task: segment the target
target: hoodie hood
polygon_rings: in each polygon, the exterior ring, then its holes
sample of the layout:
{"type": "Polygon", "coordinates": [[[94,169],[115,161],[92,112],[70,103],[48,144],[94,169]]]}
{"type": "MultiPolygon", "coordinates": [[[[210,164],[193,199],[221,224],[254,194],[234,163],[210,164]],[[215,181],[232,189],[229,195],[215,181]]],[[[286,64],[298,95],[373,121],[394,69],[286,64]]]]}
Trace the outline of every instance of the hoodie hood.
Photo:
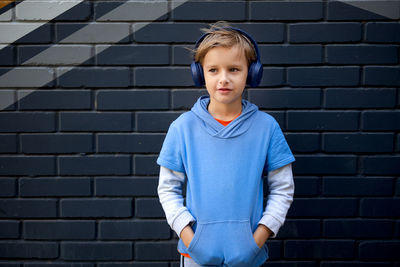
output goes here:
{"type": "Polygon", "coordinates": [[[205,95],[200,97],[194,105],[191,110],[202,122],[201,124],[208,133],[212,136],[220,138],[232,138],[240,135],[247,131],[251,125],[255,117],[258,107],[250,102],[242,98],[242,112],[240,116],[235,119],[230,123],[226,126],[224,126],[216,120],[214,119],[212,115],[208,112],[207,107],[210,101],[210,96],[205,95]]]}

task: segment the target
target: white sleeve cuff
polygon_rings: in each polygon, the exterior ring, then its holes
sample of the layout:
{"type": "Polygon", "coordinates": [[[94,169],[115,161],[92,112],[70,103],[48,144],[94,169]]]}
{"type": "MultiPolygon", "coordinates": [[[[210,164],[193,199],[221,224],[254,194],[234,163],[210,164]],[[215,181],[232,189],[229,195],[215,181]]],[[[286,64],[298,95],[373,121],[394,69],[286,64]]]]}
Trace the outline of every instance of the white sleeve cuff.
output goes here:
{"type": "Polygon", "coordinates": [[[265,214],[260,220],[258,224],[262,224],[269,228],[272,232],[271,238],[274,238],[278,232],[282,224],[275,218],[272,216],[268,214],[265,214]]]}
{"type": "Polygon", "coordinates": [[[184,227],[185,227],[190,223],[195,221],[195,219],[191,214],[186,208],[184,208],[181,213],[175,219],[172,224],[172,228],[176,233],[178,236],[179,238],[180,236],[180,234],[184,227]]]}

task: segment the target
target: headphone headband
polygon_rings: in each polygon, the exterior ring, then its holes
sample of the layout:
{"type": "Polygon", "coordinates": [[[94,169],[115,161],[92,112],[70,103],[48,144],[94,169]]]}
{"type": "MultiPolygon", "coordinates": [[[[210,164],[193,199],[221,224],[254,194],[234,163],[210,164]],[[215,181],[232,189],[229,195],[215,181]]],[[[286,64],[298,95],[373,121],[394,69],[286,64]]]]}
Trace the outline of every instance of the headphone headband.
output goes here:
{"type": "MultiPolygon", "coordinates": [[[[256,60],[251,63],[248,70],[247,84],[252,87],[256,87],[260,83],[262,76],[263,70],[262,65],[260,59],[260,55],[257,43],[249,34],[242,30],[237,28],[229,27],[220,27],[219,29],[233,30],[239,33],[245,37],[252,45],[255,51],[256,55],[256,60]]],[[[202,67],[200,63],[195,61],[194,57],[191,65],[192,75],[193,80],[196,86],[200,87],[205,84],[203,71],[202,67]]],[[[204,39],[207,36],[213,32],[209,33],[205,33],[195,42],[195,49],[197,49],[200,44],[204,39]]]]}

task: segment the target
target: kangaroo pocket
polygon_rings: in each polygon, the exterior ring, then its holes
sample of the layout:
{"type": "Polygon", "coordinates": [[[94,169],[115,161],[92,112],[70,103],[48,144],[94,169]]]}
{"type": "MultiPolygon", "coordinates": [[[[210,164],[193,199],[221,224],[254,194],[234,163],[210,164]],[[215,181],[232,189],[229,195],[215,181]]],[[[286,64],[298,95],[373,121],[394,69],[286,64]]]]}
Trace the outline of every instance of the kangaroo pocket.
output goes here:
{"type": "Polygon", "coordinates": [[[249,221],[219,221],[221,222],[198,223],[194,237],[187,250],[188,252],[195,262],[201,265],[212,266],[218,266],[225,265],[230,267],[257,266],[261,265],[267,258],[265,250],[259,248],[255,242],[249,221]]]}

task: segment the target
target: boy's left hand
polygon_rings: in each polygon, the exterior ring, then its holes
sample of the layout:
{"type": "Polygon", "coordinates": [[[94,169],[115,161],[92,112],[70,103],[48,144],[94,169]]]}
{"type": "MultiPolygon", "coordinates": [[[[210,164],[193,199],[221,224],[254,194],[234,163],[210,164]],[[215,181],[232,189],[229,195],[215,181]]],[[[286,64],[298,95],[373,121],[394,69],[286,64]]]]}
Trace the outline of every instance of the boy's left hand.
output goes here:
{"type": "Polygon", "coordinates": [[[259,224],[256,230],[253,235],[253,237],[255,241],[259,248],[260,248],[264,245],[268,238],[272,235],[272,231],[269,228],[262,224],[259,224]]]}

